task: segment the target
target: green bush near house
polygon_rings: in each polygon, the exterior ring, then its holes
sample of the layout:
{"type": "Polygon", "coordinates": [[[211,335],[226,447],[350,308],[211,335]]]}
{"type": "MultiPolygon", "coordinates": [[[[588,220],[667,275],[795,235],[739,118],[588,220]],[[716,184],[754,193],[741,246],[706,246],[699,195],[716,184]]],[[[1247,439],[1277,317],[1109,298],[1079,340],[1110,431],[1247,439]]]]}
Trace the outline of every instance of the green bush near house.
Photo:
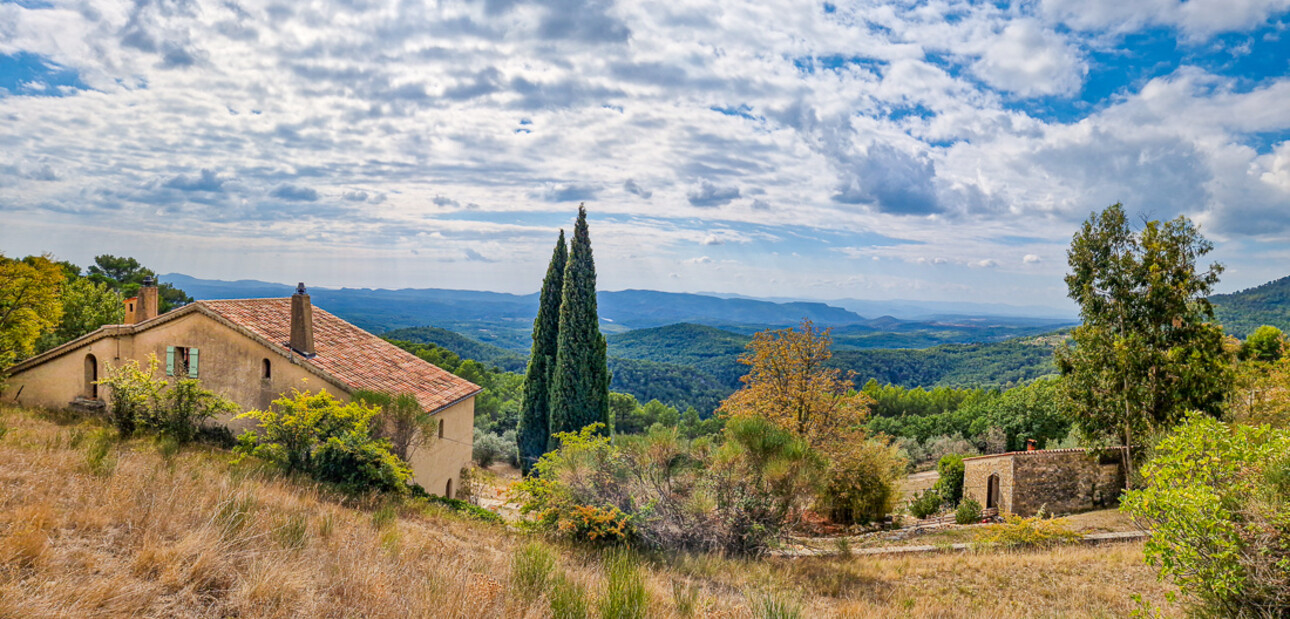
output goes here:
{"type": "Polygon", "coordinates": [[[956,524],[963,525],[972,524],[980,522],[983,514],[981,506],[975,499],[968,498],[960,502],[955,512],[955,520],[956,524]]]}
{"type": "Polygon", "coordinates": [[[962,498],[965,470],[963,456],[958,454],[947,454],[941,458],[937,465],[937,470],[939,474],[939,478],[934,487],[937,492],[941,497],[945,505],[952,507],[957,506],[962,498]]]}
{"type": "Polygon", "coordinates": [[[1195,412],[1154,448],[1154,456],[1142,470],[1143,488],[1125,493],[1121,509],[1152,532],[1144,548],[1147,562],[1160,568],[1161,577],[1171,579],[1193,603],[1198,616],[1259,617],[1285,617],[1290,604],[1290,430],[1225,423],[1195,412]]]}
{"type": "Polygon", "coordinates": [[[288,473],[298,472],[352,491],[374,490],[398,493],[410,492],[411,470],[391,452],[388,440],[372,438],[369,424],[379,409],[358,402],[342,403],[324,390],[315,394],[296,390],[291,396],[275,400],[269,410],[252,410],[239,415],[236,419],[250,418],[259,422],[259,429],[239,435],[237,451],[272,462],[288,473]]]}
{"type": "Polygon", "coordinates": [[[908,505],[909,512],[916,518],[922,519],[933,515],[939,512],[944,502],[944,500],[935,488],[931,488],[915,495],[908,505]]]}

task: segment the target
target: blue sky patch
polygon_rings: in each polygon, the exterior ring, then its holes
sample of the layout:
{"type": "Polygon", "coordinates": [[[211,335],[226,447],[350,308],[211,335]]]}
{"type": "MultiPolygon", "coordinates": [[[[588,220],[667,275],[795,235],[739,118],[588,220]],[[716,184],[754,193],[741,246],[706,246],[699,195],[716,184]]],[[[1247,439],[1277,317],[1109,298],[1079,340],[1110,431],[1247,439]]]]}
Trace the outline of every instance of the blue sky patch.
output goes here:
{"type": "Polygon", "coordinates": [[[77,72],[61,66],[42,56],[26,52],[19,52],[12,55],[0,54],[0,88],[6,92],[0,92],[0,96],[11,95],[46,96],[65,96],[75,90],[89,89],[80,79],[77,72]]]}

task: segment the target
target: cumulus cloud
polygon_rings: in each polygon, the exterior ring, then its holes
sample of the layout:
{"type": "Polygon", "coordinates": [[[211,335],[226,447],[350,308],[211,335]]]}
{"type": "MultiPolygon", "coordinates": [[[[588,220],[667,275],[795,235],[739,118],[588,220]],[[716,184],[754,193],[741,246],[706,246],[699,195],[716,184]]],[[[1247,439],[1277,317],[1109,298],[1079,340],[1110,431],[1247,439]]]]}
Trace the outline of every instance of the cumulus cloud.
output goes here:
{"type": "Polygon", "coordinates": [[[172,177],[165,182],[163,186],[181,191],[191,191],[218,192],[222,191],[225,180],[218,177],[215,171],[203,168],[198,175],[186,175],[182,174],[172,177]]]}
{"type": "Polygon", "coordinates": [[[319,194],[315,189],[308,187],[285,183],[274,188],[269,194],[270,196],[285,200],[294,201],[303,201],[311,202],[319,200],[319,194]]]}
{"type": "Polygon", "coordinates": [[[722,239],[715,234],[709,233],[702,239],[701,244],[707,246],[716,245],[720,245],[724,243],[722,239]]]}
{"type": "Polygon", "coordinates": [[[1042,262],[1042,258],[1038,255],[1034,254],[1026,254],[1023,258],[1023,264],[1037,264],[1042,262]]]}
{"type": "Polygon", "coordinates": [[[71,7],[59,1],[0,4],[4,58],[23,58],[21,83],[0,83],[0,115],[13,137],[0,154],[7,239],[37,238],[37,228],[56,222],[177,237],[202,236],[227,253],[262,239],[296,238],[321,251],[358,252],[382,273],[390,252],[456,261],[458,267],[529,287],[522,269],[502,270],[439,241],[506,242],[508,254],[484,252],[500,263],[549,253],[549,229],[567,220],[569,203],[586,201],[595,219],[597,254],[610,273],[662,278],[699,243],[757,238],[778,255],[739,268],[729,265],[730,286],[791,282],[795,294],[837,295],[854,274],[826,259],[817,263],[818,281],[786,276],[781,259],[817,260],[853,246],[910,282],[924,271],[941,293],[963,284],[950,273],[983,279],[1000,272],[1032,276],[1058,267],[1030,256],[1055,256],[1079,219],[1117,200],[1161,218],[1186,213],[1216,237],[1260,239],[1248,252],[1223,259],[1245,278],[1270,271],[1290,229],[1290,147],[1281,141],[1290,129],[1290,76],[1247,67],[1284,66],[1279,44],[1290,0],[1088,0],[1040,0],[1035,3],[840,3],[831,13],[786,2],[647,6],[614,0],[494,0],[382,6],[350,0],[268,4],[185,0],[71,7]],[[1163,45],[1129,47],[1130,34],[1142,32],[1163,45]],[[1042,241],[993,242],[1019,230],[1042,241]],[[996,268],[971,268],[982,256],[998,256],[996,268]],[[412,254],[416,238],[440,249],[412,254]],[[640,259],[642,236],[656,254],[640,259]],[[447,240],[417,236],[426,230],[448,234],[447,240]]]}
{"type": "Polygon", "coordinates": [[[652,197],[652,191],[645,190],[633,179],[627,179],[623,185],[623,189],[627,192],[635,195],[644,199],[648,199],[652,197]]]}
{"type": "Polygon", "coordinates": [[[687,198],[690,204],[697,207],[716,207],[723,206],[740,197],[741,193],[739,188],[734,186],[719,186],[705,179],[699,186],[687,192],[687,198]]]}

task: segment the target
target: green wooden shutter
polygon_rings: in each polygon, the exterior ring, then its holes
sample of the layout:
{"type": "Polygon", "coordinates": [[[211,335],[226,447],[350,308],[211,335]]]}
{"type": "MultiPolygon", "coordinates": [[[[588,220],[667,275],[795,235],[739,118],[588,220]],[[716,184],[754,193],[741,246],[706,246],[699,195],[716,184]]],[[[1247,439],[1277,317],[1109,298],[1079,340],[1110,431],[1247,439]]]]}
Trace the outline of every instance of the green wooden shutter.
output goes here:
{"type": "Polygon", "coordinates": [[[198,378],[198,361],[199,357],[198,356],[199,350],[196,348],[189,348],[189,377],[194,379],[198,378]]]}
{"type": "Polygon", "coordinates": [[[166,353],[166,376],[173,376],[175,367],[175,347],[168,345],[166,353]]]}

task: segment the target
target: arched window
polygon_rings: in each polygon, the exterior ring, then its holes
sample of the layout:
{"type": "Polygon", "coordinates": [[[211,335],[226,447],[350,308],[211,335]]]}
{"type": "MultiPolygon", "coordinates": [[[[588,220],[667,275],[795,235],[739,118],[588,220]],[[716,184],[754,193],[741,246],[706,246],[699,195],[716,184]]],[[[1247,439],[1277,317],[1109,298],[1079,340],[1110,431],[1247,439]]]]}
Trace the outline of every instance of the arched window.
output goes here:
{"type": "Polygon", "coordinates": [[[452,491],[452,478],[447,481],[445,492],[445,498],[453,498],[452,491]]]}
{"type": "Polygon", "coordinates": [[[271,380],[271,363],[269,359],[265,358],[262,363],[262,379],[267,380],[271,380]]]}
{"type": "Polygon", "coordinates": [[[84,365],[85,383],[85,395],[90,398],[98,399],[98,387],[97,383],[98,377],[97,362],[96,357],[92,354],[86,354],[84,365]]]}
{"type": "Polygon", "coordinates": [[[439,418],[438,423],[438,437],[443,439],[445,430],[444,425],[444,420],[439,418]]]}

